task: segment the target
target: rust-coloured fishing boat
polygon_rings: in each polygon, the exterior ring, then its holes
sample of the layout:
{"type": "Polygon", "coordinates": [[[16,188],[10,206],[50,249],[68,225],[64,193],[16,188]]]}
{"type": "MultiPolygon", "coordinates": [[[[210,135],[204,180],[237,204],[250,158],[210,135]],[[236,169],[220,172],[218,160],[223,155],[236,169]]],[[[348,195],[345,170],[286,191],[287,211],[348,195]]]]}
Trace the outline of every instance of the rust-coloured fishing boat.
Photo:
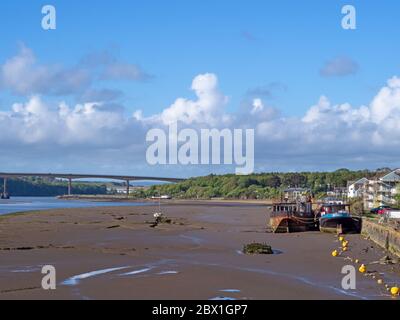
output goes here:
{"type": "Polygon", "coordinates": [[[318,230],[318,220],[316,217],[312,208],[312,204],[311,197],[305,201],[292,202],[292,203],[287,202],[277,203],[273,205],[272,212],[270,218],[270,225],[274,233],[282,233],[301,232],[318,230]]]}

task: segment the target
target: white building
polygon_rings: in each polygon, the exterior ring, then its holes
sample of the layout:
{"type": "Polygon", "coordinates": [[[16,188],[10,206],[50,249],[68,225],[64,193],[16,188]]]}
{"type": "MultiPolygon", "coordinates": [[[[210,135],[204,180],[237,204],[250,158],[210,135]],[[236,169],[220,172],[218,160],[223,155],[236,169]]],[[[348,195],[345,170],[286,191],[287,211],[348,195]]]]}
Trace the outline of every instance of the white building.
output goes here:
{"type": "Polygon", "coordinates": [[[384,176],[377,179],[371,179],[363,178],[353,183],[349,183],[348,190],[348,198],[356,198],[358,197],[363,199],[365,209],[370,209],[384,205],[392,206],[396,204],[395,196],[398,192],[398,188],[400,183],[400,168],[389,173],[384,176]]]}
{"type": "Polygon", "coordinates": [[[348,186],[348,198],[354,198],[361,197],[364,185],[369,181],[367,178],[363,178],[359,180],[358,180],[355,182],[350,182],[348,186]]]}

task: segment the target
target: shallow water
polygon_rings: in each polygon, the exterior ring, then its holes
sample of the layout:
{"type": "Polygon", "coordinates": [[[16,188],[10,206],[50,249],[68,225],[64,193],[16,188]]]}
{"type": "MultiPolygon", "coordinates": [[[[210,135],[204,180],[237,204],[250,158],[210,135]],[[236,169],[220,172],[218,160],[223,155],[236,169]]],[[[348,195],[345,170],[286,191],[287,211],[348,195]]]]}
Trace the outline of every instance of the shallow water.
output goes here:
{"type": "Polygon", "coordinates": [[[237,299],[229,297],[216,297],[214,298],[209,299],[212,301],[233,301],[237,300],[237,299]]]}
{"type": "Polygon", "coordinates": [[[163,271],[156,274],[159,275],[170,275],[177,274],[180,272],[176,271],[163,271]]]}
{"type": "Polygon", "coordinates": [[[121,274],[121,276],[126,276],[135,275],[148,272],[149,271],[153,269],[153,267],[148,267],[150,268],[146,268],[138,270],[133,271],[126,273],[121,274]]]}
{"type": "Polygon", "coordinates": [[[64,200],[51,197],[14,197],[8,200],[0,200],[0,215],[21,212],[42,210],[59,209],[77,208],[100,207],[107,207],[111,206],[115,207],[136,206],[141,206],[152,205],[149,203],[127,202],[105,202],[95,201],[73,200],[64,200]]]}
{"type": "Polygon", "coordinates": [[[118,271],[129,268],[130,267],[118,267],[116,268],[103,269],[101,270],[93,271],[78,275],[69,278],[62,282],[62,285],[71,286],[77,285],[82,280],[97,276],[102,275],[113,272],[118,271]]]}

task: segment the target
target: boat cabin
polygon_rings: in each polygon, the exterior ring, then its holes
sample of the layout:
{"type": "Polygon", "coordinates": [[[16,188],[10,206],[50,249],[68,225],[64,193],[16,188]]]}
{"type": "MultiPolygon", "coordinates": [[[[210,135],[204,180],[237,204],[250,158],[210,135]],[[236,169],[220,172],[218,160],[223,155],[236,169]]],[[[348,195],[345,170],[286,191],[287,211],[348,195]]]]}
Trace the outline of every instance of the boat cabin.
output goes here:
{"type": "Polygon", "coordinates": [[[273,214],[278,215],[286,214],[291,215],[291,214],[296,215],[302,216],[311,215],[313,214],[312,207],[312,203],[307,203],[309,202],[303,203],[300,202],[296,203],[286,203],[274,204],[273,207],[273,214]]]}
{"type": "Polygon", "coordinates": [[[335,214],[350,214],[350,205],[344,204],[322,204],[324,205],[321,205],[319,212],[320,211],[321,216],[335,214]]]}

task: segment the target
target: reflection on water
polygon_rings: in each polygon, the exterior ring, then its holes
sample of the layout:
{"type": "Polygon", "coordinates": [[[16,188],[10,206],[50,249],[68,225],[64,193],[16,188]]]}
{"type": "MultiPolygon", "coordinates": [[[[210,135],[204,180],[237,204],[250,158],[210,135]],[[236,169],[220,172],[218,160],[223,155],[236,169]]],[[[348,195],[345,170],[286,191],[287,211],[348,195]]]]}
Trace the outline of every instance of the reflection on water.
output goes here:
{"type": "Polygon", "coordinates": [[[233,301],[237,300],[237,299],[229,297],[216,297],[214,298],[209,299],[212,301],[233,301]]]}
{"type": "Polygon", "coordinates": [[[133,271],[126,273],[121,274],[121,276],[126,276],[135,275],[147,272],[153,269],[151,266],[150,268],[146,268],[138,270],[133,271]]]}
{"type": "Polygon", "coordinates": [[[64,200],[51,197],[15,197],[8,200],[0,200],[0,215],[19,212],[32,211],[42,210],[57,209],[77,208],[98,207],[103,207],[112,206],[116,207],[127,206],[135,206],[152,205],[148,203],[126,202],[98,202],[94,201],[74,200],[64,200]]]}
{"type": "Polygon", "coordinates": [[[157,275],[167,275],[178,274],[178,271],[164,271],[157,273],[157,275]]]}

